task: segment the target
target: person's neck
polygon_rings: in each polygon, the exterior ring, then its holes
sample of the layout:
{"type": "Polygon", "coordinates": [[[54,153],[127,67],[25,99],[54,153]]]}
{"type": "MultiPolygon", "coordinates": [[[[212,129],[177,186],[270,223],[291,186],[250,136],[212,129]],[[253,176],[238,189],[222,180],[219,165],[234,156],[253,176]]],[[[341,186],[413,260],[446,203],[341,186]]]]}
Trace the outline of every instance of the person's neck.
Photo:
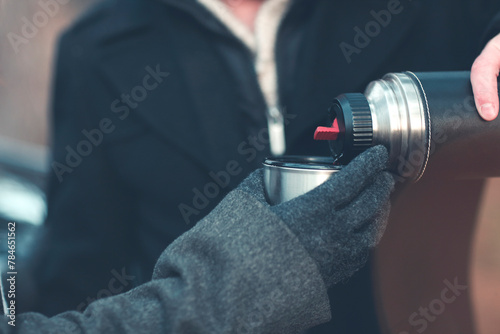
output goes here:
{"type": "Polygon", "coordinates": [[[256,18],[258,12],[261,6],[265,0],[220,0],[226,4],[233,14],[251,30],[253,31],[256,18]]]}

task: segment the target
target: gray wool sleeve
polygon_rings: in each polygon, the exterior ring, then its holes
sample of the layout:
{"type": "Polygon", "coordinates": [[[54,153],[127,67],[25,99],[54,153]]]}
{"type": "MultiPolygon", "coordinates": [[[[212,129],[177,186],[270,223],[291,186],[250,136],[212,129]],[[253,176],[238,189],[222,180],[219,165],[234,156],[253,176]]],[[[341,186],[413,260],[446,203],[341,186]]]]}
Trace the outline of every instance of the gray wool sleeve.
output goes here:
{"type": "Polygon", "coordinates": [[[316,263],[292,232],[270,208],[245,192],[237,189],[230,193],[215,210],[188,232],[183,235],[164,251],[157,263],[152,281],[124,294],[99,300],[93,303],[82,313],[71,311],[49,318],[33,313],[22,314],[17,317],[15,327],[8,325],[7,318],[0,323],[1,333],[182,333],[296,333],[330,320],[330,310],[326,288],[316,263]]]}

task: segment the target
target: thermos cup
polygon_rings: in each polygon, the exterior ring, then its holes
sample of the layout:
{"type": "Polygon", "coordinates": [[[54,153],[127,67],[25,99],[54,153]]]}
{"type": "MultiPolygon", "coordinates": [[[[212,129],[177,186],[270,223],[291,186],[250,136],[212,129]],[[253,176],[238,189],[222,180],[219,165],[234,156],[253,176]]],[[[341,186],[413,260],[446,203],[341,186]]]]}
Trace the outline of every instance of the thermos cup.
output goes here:
{"type": "MultiPolygon", "coordinates": [[[[320,127],[316,130],[315,139],[328,141],[336,165],[343,166],[369,147],[382,144],[388,149],[390,158],[389,169],[402,181],[416,182],[422,178],[442,177],[459,178],[482,178],[500,176],[500,118],[490,122],[484,121],[480,116],[475,106],[470,79],[470,72],[465,72],[389,73],[381,79],[370,83],[363,94],[359,93],[342,94],[335,99],[329,111],[330,117],[328,127],[320,127]]],[[[285,185],[269,182],[270,186],[287,187],[285,185]]],[[[276,189],[268,188],[267,193],[276,192],[276,189]]],[[[265,164],[265,175],[270,176],[265,164]]]]}
{"type": "Polygon", "coordinates": [[[267,199],[270,204],[278,204],[292,199],[313,189],[324,182],[332,175],[340,170],[341,166],[334,164],[333,158],[329,157],[312,157],[290,156],[284,156],[286,157],[269,158],[264,161],[264,181],[267,199]]]}

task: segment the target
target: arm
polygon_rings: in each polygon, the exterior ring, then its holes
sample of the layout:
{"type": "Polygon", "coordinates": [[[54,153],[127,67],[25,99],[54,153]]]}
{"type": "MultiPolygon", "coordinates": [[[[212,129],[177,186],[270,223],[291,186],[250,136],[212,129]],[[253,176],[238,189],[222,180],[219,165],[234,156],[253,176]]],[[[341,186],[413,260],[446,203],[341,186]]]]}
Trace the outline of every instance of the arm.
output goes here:
{"type": "Polygon", "coordinates": [[[34,313],[19,316],[15,329],[3,322],[0,328],[5,331],[17,329],[19,333],[88,333],[248,333],[293,333],[329,320],[329,304],[324,283],[315,264],[298,240],[278,217],[256,200],[241,191],[237,190],[231,193],[210,215],[181,237],[164,252],[157,263],[153,281],[122,295],[111,297],[92,303],[84,313],[69,312],[50,318],[34,313]]]}
{"type": "MultiPolygon", "coordinates": [[[[139,333],[297,333],[330,319],[327,287],[349,276],[363,265],[366,252],[377,244],[387,221],[389,197],[394,181],[388,173],[382,171],[387,162],[387,151],[379,146],[367,151],[327,182],[308,193],[293,200],[271,207],[264,200],[261,170],[253,174],[221,202],[212,213],[168,247],[158,261],[152,281],[127,293],[93,302],[84,313],[69,312],[50,318],[37,314],[20,315],[15,329],[20,333],[139,333]]],[[[7,332],[14,329],[5,322],[0,325],[7,332]]]]}

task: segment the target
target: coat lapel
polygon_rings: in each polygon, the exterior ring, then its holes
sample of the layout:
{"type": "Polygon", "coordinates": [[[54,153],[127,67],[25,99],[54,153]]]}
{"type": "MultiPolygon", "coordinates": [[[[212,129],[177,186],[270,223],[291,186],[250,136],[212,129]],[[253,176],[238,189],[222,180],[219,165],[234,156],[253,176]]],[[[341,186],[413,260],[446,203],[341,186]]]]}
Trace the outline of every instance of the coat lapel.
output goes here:
{"type": "Polygon", "coordinates": [[[231,145],[236,140],[230,136],[234,132],[224,133],[224,123],[236,124],[235,113],[228,113],[228,106],[235,100],[231,95],[231,87],[223,86],[227,81],[226,74],[219,72],[222,66],[211,52],[207,52],[207,45],[201,45],[200,34],[197,30],[198,37],[191,32],[201,28],[194,22],[183,22],[182,11],[172,14],[168,11],[180,11],[171,8],[160,2],[143,3],[133,2],[136,8],[130,18],[121,17],[119,22],[102,36],[99,47],[98,66],[104,80],[108,82],[114,97],[118,100],[124,94],[129,94],[137,87],[142,87],[145,76],[157,71],[169,74],[155,89],[148,91],[147,96],[132,112],[137,119],[143,122],[164,138],[169,145],[173,145],[204,167],[213,170],[219,168],[222,152],[236,151],[237,145],[231,145]],[[179,29],[183,24],[190,27],[180,33],[179,29]]]}
{"type": "MultiPolygon", "coordinates": [[[[158,88],[150,92],[134,113],[169,143],[177,147],[206,168],[216,170],[231,157],[231,151],[236,158],[238,145],[245,137],[245,127],[238,123],[239,104],[241,100],[234,85],[237,85],[212,44],[218,38],[232,38],[207,11],[194,9],[197,4],[190,0],[184,3],[174,0],[162,0],[172,5],[161,2],[129,1],[137,9],[124,11],[131,17],[116,14],[116,22],[100,39],[99,66],[105,80],[109,82],[115,96],[130,92],[136,85],[141,85],[148,68],[157,68],[170,74],[158,88]],[[207,16],[207,20],[201,22],[198,16],[207,16]],[[228,128],[227,124],[241,128],[228,128]],[[215,29],[221,34],[214,36],[215,29]]],[[[401,13],[393,16],[391,23],[380,32],[361,52],[352,54],[352,60],[349,64],[339,45],[343,42],[354,45],[355,26],[364,27],[372,18],[370,10],[382,10],[387,8],[387,1],[377,1],[367,3],[358,1],[340,3],[328,1],[318,1],[304,28],[306,29],[297,60],[300,65],[292,70],[293,76],[280,81],[280,93],[288,114],[294,117],[287,126],[288,145],[295,146],[297,140],[307,131],[325,119],[326,109],[331,100],[338,94],[354,90],[362,90],[367,82],[376,78],[377,68],[397,45],[401,43],[415,21],[419,5],[418,1],[408,3],[401,13]],[[324,11],[330,11],[332,15],[324,15],[324,11]]],[[[288,50],[284,39],[283,47],[277,49],[277,58],[287,57],[288,50]]],[[[297,1],[297,9],[306,2],[297,1]]],[[[258,116],[253,122],[259,123],[258,116]]]]}

